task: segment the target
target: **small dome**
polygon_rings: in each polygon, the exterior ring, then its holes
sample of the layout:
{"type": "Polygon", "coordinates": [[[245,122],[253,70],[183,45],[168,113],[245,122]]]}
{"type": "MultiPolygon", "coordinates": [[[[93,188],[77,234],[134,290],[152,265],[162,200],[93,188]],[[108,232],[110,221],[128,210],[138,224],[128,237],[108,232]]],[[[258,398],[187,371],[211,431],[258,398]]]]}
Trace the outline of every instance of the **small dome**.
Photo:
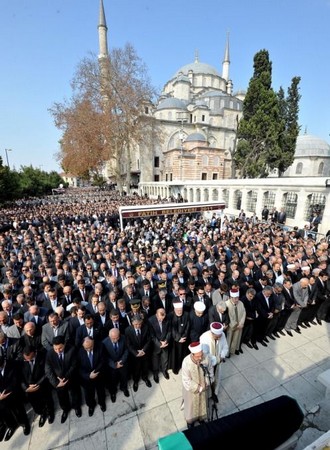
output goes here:
{"type": "Polygon", "coordinates": [[[185,142],[193,142],[197,141],[206,142],[206,138],[203,134],[199,133],[191,133],[185,140],[185,142]]]}
{"type": "Polygon", "coordinates": [[[197,61],[193,62],[195,63],[191,63],[184,66],[179,69],[176,73],[173,78],[183,74],[184,75],[188,75],[189,71],[194,71],[192,72],[196,74],[200,74],[211,75],[220,76],[219,72],[213,67],[211,65],[197,61]]]}
{"type": "Polygon", "coordinates": [[[310,135],[301,135],[297,137],[295,154],[295,158],[300,157],[309,157],[313,156],[324,157],[330,157],[330,145],[324,140],[318,137],[310,135]]]}
{"type": "Polygon", "coordinates": [[[157,107],[157,110],[166,109],[173,109],[171,108],[178,109],[186,109],[186,103],[183,101],[179,99],[172,97],[168,98],[165,98],[167,99],[161,101],[157,107]]]}

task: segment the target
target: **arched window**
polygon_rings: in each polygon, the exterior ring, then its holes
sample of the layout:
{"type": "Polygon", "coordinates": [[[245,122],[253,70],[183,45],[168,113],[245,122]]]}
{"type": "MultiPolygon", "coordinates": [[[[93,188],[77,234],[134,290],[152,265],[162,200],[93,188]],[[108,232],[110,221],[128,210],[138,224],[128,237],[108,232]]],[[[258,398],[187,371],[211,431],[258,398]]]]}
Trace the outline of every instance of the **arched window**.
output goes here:
{"type": "Polygon", "coordinates": [[[318,171],[318,175],[322,175],[321,176],[323,175],[324,167],[324,162],[321,162],[319,165],[318,171]]]}
{"type": "Polygon", "coordinates": [[[202,164],[203,166],[207,166],[208,164],[208,156],[204,155],[202,158],[202,164]]]}
{"type": "Polygon", "coordinates": [[[304,163],[299,162],[296,167],[296,175],[300,175],[302,174],[303,164],[304,163]]]}
{"type": "Polygon", "coordinates": [[[219,167],[220,163],[220,158],[217,156],[215,156],[214,159],[214,167],[219,167]]]}

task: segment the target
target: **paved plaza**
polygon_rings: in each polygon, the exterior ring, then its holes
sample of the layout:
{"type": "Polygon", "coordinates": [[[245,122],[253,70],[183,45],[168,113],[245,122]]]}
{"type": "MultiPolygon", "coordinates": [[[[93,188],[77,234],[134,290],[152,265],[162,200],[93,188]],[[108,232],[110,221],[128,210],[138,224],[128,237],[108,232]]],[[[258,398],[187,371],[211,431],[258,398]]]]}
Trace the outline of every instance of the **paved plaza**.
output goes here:
{"type": "MultiPolygon", "coordinates": [[[[301,450],[314,441],[330,428],[330,400],[325,398],[325,387],[316,379],[320,373],[330,368],[330,325],[322,321],[322,326],[318,325],[302,330],[302,334],[294,333],[293,337],[285,336],[270,342],[267,348],[260,346],[259,351],[243,346],[244,353],[238,356],[233,356],[223,364],[223,387],[219,403],[219,417],[227,415],[282,395],[289,395],[297,400],[305,414],[304,424],[298,434],[298,440],[293,448],[301,450]]],[[[130,385],[130,397],[126,399],[120,391],[115,405],[107,397],[107,410],[104,414],[97,406],[93,417],[88,417],[87,406],[83,406],[83,416],[79,420],[71,410],[68,421],[61,426],[60,419],[61,413],[58,409],[53,425],[46,423],[43,428],[38,428],[38,417],[33,421],[31,434],[25,437],[20,427],[10,441],[1,443],[1,450],[13,449],[36,450],[56,449],[71,450],[95,449],[102,450],[130,450],[157,449],[158,438],[185,428],[185,423],[181,407],[181,376],[170,373],[170,380],[166,380],[161,376],[159,385],[152,382],[152,388],[145,387],[144,381],[140,383],[138,392],[134,393],[130,385]]]]}

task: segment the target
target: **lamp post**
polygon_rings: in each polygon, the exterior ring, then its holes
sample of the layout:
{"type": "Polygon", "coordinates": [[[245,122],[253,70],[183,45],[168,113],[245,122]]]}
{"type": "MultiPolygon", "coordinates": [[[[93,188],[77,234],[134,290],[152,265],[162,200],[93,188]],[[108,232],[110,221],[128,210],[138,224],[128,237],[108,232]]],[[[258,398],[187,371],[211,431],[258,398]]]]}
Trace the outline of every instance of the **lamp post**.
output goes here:
{"type": "Polygon", "coordinates": [[[8,168],[10,169],[9,159],[8,156],[8,152],[12,151],[12,149],[5,149],[6,156],[6,160],[8,168]]]}

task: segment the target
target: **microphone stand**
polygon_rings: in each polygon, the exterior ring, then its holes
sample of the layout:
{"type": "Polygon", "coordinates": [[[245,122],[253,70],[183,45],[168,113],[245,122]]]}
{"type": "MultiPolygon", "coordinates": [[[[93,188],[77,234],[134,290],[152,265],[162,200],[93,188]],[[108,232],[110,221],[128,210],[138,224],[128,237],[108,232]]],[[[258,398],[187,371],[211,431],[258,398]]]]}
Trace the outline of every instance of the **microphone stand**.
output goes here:
{"type": "Polygon", "coordinates": [[[211,389],[211,397],[207,397],[208,399],[207,411],[208,419],[209,422],[218,419],[218,412],[217,408],[218,398],[215,392],[214,385],[211,379],[211,375],[207,367],[202,364],[200,364],[201,367],[205,378],[208,378],[209,382],[209,385],[211,389]],[[211,409],[209,406],[210,400],[211,402],[211,409]]]}

